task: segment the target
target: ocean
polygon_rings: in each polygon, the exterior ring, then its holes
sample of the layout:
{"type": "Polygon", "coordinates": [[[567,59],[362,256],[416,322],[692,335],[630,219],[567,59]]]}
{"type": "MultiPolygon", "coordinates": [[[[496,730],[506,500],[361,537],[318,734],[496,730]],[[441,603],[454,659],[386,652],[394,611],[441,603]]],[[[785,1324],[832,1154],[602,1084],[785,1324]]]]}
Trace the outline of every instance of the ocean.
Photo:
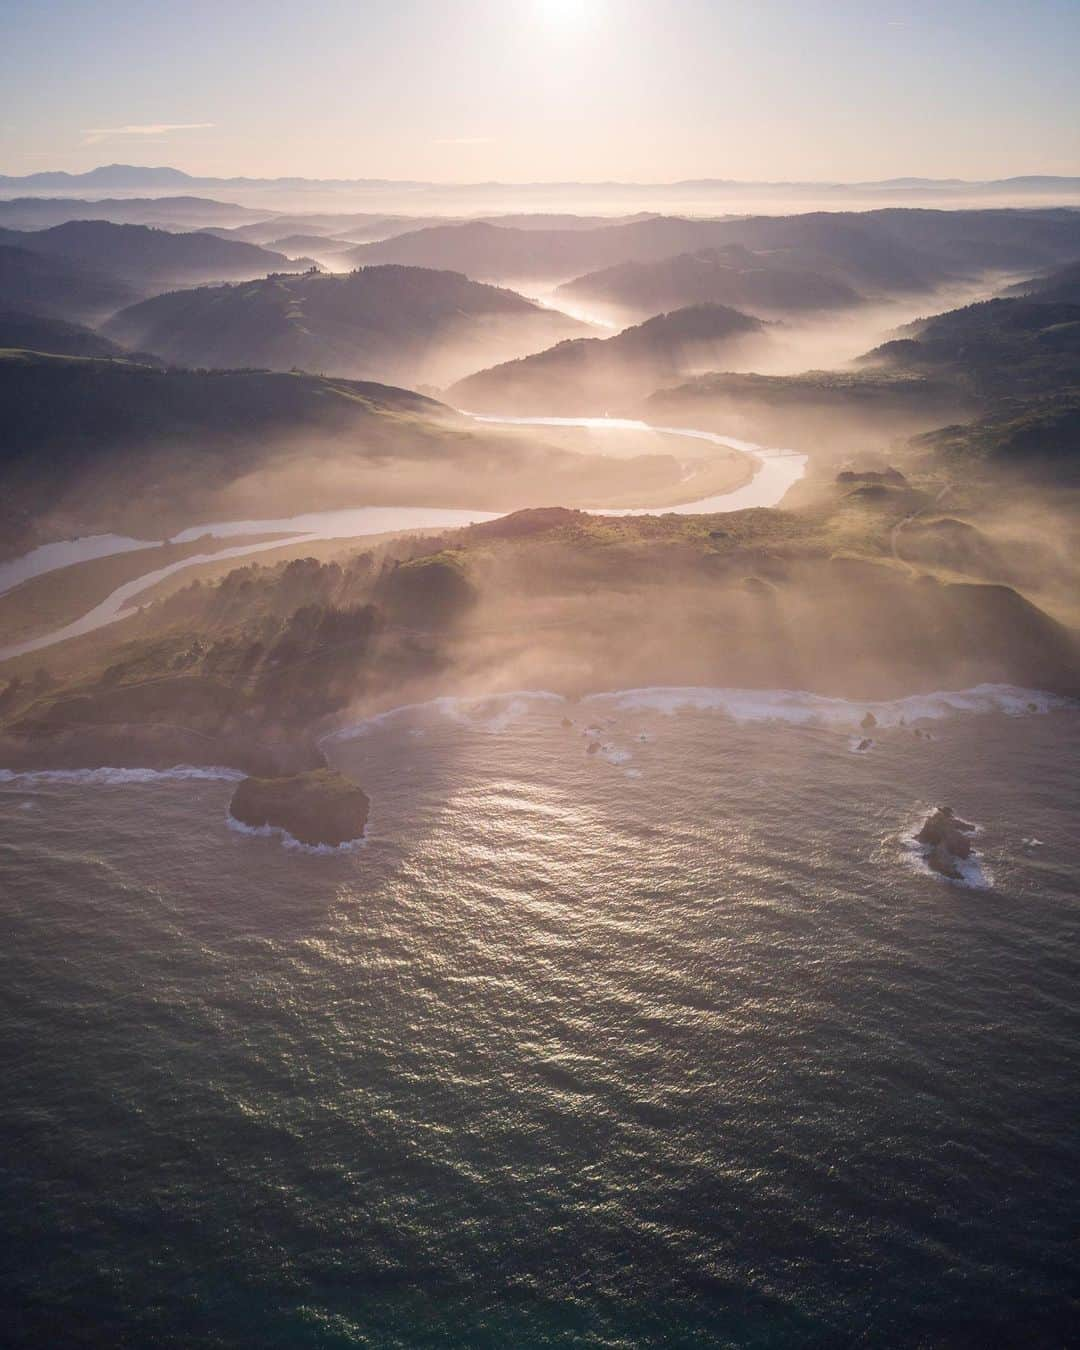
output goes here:
{"type": "Polygon", "coordinates": [[[436,702],[363,723],[328,741],[326,751],[373,799],[368,838],[353,850],[314,852],[228,827],[228,770],[0,775],[0,991],[5,1067],[1,1105],[3,1344],[57,1347],[623,1347],[1066,1346],[1079,1326],[1080,1080],[1080,716],[1063,701],[997,688],[878,706],[741,691],[643,690],[570,703],[540,694],[436,702]],[[964,885],[929,874],[910,836],[939,801],[979,824],[977,862],[964,885]]]}

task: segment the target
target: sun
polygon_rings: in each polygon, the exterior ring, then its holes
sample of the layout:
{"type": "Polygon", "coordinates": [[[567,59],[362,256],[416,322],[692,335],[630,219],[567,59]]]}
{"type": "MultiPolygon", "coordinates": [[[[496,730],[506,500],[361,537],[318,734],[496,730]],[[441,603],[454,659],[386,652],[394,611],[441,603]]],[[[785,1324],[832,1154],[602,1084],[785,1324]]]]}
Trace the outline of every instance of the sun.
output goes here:
{"type": "Polygon", "coordinates": [[[579,22],[586,17],[589,7],[589,0],[534,0],[535,11],[543,21],[553,26],[565,27],[579,22]]]}

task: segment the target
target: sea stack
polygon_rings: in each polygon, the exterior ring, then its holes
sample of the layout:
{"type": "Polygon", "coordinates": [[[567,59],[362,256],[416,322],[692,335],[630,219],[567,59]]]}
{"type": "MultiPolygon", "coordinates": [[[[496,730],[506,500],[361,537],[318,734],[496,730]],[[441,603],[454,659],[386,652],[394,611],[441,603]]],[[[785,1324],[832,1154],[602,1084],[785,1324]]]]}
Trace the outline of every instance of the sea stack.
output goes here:
{"type": "Polygon", "coordinates": [[[270,827],[282,830],[304,845],[334,847],[362,838],[370,810],[370,800],[360,787],[334,770],[321,769],[286,777],[266,778],[249,777],[239,784],[230,803],[229,813],[238,822],[252,828],[270,827]]]}
{"type": "Polygon", "coordinates": [[[916,837],[918,842],[928,847],[926,862],[931,869],[952,880],[962,879],[959,862],[970,857],[972,850],[969,835],[975,831],[976,826],[957,817],[950,806],[939,806],[927,819],[916,837]]]}

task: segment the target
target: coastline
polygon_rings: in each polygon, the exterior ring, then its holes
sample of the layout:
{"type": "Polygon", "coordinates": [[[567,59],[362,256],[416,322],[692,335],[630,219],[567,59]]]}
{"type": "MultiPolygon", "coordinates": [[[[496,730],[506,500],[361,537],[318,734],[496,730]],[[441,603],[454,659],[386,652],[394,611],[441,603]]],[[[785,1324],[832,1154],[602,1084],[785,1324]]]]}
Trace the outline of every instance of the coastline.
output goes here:
{"type": "Polygon", "coordinates": [[[557,703],[566,707],[614,711],[647,710],[673,716],[683,710],[713,712],[737,723],[765,722],[818,727],[850,735],[869,713],[882,730],[911,730],[916,723],[940,721],[955,716],[1033,716],[1080,709],[1079,701],[1061,694],[1006,684],[984,683],[961,689],[916,691],[888,699],[851,697],[772,687],[657,685],[591,691],[526,689],[434,694],[430,697],[359,710],[297,730],[293,735],[270,742],[237,734],[213,737],[171,724],[100,724],[42,737],[0,739],[0,782],[42,772],[197,774],[198,769],[226,774],[281,776],[333,765],[332,746],[366,737],[373,728],[412,711],[429,710],[467,719],[470,710],[490,712],[485,728],[498,733],[535,703],[557,703]]]}

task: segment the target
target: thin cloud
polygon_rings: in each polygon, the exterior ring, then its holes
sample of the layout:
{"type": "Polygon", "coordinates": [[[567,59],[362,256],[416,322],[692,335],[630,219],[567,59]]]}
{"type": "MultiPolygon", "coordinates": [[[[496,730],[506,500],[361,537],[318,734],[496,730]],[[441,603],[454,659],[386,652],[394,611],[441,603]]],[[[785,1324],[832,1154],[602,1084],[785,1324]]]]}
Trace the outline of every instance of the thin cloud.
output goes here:
{"type": "Polygon", "coordinates": [[[433,142],[438,145],[471,146],[489,144],[493,143],[494,138],[486,136],[476,137],[440,138],[433,142]]]}
{"type": "Polygon", "coordinates": [[[210,129],[215,124],[205,122],[185,124],[131,124],[110,128],[83,129],[81,133],[86,144],[95,144],[107,139],[131,137],[160,137],[179,131],[210,129]]]}

